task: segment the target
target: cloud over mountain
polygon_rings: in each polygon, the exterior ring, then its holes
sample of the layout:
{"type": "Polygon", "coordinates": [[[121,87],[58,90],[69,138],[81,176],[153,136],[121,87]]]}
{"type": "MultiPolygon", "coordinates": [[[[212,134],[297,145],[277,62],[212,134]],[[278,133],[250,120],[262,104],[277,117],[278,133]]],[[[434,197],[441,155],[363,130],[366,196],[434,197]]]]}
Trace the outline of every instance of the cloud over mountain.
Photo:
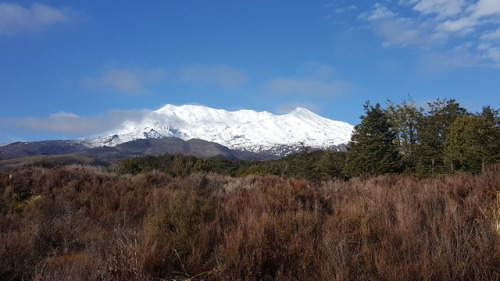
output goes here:
{"type": "Polygon", "coordinates": [[[38,117],[0,118],[0,128],[13,128],[22,130],[52,132],[62,134],[68,134],[81,137],[95,134],[115,128],[127,120],[141,120],[151,110],[111,110],[103,114],[88,116],[81,116],[73,113],[63,112],[53,113],[46,117],[38,117]]]}

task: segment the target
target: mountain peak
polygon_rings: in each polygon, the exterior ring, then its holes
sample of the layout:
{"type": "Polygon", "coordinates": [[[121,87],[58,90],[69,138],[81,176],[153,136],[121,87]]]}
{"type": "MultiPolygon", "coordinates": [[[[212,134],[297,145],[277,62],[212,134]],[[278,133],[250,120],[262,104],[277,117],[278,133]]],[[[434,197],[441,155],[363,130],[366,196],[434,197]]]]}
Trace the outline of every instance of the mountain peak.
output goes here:
{"type": "Polygon", "coordinates": [[[167,104],[161,108],[148,114],[138,121],[128,121],[123,123],[121,127],[107,134],[87,142],[89,146],[112,146],[129,141],[139,139],[154,139],[164,137],[176,137],[184,140],[197,139],[218,143],[233,149],[254,152],[273,151],[279,154],[286,150],[290,153],[290,147],[299,147],[303,145],[321,149],[345,145],[349,140],[354,126],[347,123],[328,119],[320,116],[304,108],[299,107],[284,115],[275,115],[265,111],[261,112],[250,110],[227,111],[222,109],[215,109],[202,105],[185,105],[177,106],[167,104]]]}
{"type": "Polygon", "coordinates": [[[288,114],[291,115],[299,116],[310,115],[318,116],[317,114],[305,108],[301,107],[296,107],[296,108],[289,112],[288,114]]]}

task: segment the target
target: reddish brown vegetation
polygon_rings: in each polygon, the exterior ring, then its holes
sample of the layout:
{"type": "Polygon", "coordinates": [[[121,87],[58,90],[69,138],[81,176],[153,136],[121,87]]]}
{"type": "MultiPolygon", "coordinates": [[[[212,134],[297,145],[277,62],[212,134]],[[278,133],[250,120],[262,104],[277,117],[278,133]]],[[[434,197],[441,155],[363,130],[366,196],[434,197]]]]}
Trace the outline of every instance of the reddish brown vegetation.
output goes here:
{"type": "Polygon", "coordinates": [[[0,188],[0,280],[169,280],[174,279],[211,280],[500,280],[500,235],[495,231],[494,216],[498,210],[495,196],[500,186],[500,164],[477,176],[462,174],[436,179],[420,179],[398,176],[384,176],[363,180],[314,182],[269,176],[234,179],[213,174],[173,178],[154,172],[132,176],[109,173],[97,168],[70,166],[51,169],[27,168],[14,172],[12,180],[0,188]]]}

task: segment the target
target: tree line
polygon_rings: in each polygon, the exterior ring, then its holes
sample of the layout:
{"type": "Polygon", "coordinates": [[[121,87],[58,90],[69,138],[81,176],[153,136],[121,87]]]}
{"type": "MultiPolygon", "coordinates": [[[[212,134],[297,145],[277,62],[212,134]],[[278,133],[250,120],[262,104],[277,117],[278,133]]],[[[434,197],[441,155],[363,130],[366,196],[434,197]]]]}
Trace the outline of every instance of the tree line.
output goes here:
{"type": "Polygon", "coordinates": [[[427,108],[418,107],[411,99],[398,104],[388,101],[384,109],[380,104],[372,105],[368,102],[364,105],[365,114],[360,117],[361,122],[356,126],[348,146],[347,152],[330,150],[312,150],[304,146],[299,152],[280,159],[253,161],[238,160],[219,157],[207,159],[184,155],[173,155],[151,156],[123,160],[116,168],[120,174],[134,174],[154,170],[162,171],[171,176],[184,176],[194,173],[215,173],[236,177],[251,175],[275,175],[311,179],[322,179],[334,177],[349,178],[359,176],[377,175],[391,173],[395,174],[402,173],[423,176],[431,176],[452,173],[456,171],[478,173],[485,166],[500,161],[500,110],[489,106],[484,106],[481,112],[473,113],[466,110],[455,99],[438,99],[427,104],[427,108]]]}
{"type": "Polygon", "coordinates": [[[234,177],[242,177],[252,175],[269,175],[288,176],[297,178],[314,179],[324,179],[332,177],[339,177],[343,176],[342,171],[346,156],[346,152],[327,150],[321,150],[311,151],[308,147],[303,147],[300,152],[289,155],[281,159],[263,160],[239,160],[222,157],[204,158],[180,154],[168,154],[156,156],[149,156],[126,159],[123,160],[113,169],[120,174],[137,174],[152,171],[159,171],[173,177],[184,177],[194,173],[212,173],[234,177]]]}
{"type": "Polygon", "coordinates": [[[367,102],[364,107],[365,115],[361,117],[361,123],[357,125],[348,146],[347,157],[343,172],[348,176],[357,176],[365,174],[375,175],[389,173],[406,173],[422,175],[432,175],[449,173],[459,171],[477,173],[486,165],[498,162],[500,158],[500,109],[495,109],[490,106],[484,106],[481,112],[473,113],[466,110],[455,99],[438,99],[427,104],[427,108],[417,107],[413,101],[403,101],[400,105],[388,101],[385,109],[378,103],[374,106],[367,102]]]}

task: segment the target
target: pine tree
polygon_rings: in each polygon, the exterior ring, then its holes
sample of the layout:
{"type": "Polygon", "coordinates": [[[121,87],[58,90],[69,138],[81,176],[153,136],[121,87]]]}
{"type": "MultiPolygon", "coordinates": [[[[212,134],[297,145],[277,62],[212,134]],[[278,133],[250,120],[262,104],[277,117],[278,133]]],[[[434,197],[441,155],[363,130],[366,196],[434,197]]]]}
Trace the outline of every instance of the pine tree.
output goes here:
{"type": "Polygon", "coordinates": [[[450,127],[448,140],[445,146],[444,158],[449,165],[451,170],[458,170],[476,173],[481,171],[481,168],[486,164],[498,162],[500,159],[500,128],[485,117],[473,116],[464,116],[456,119],[450,127]]]}
{"type": "Polygon", "coordinates": [[[468,114],[466,110],[460,106],[460,104],[453,99],[439,99],[436,101],[428,104],[429,108],[428,113],[419,118],[417,126],[418,132],[418,145],[416,155],[418,160],[417,169],[420,174],[429,174],[442,173],[448,171],[448,167],[445,163],[443,157],[445,145],[447,141],[450,126],[457,118],[468,114]]]}
{"type": "Polygon", "coordinates": [[[321,156],[317,162],[315,168],[316,173],[318,177],[322,178],[335,177],[339,177],[342,175],[342,171],[343,165],[345,161],[345,152],[327,150],[322,152],[321,156]]]}
{"type": "Polygon", "coordinates": [[[346,162],[344,172],[347,176],[357,176],[365,174],[377,175],[387,173],[395,173],[401,171],[401,164],[396,145],[394,144],[396,136],[388,119],[386,112],[382,109],[378,103],[374,107],[367,103],[365,105],[365,116],[361,117],[361,123],[357,125],[349,143],[346,162]]]}
{"type": "Polygon", "coordinates": [[[495,109],[490,106],[484,106],[481,113],[475,114],[477,115],[485,118],[489,121],[494,125],[496,126],[500,126],[500,109],[495,109]]]}

